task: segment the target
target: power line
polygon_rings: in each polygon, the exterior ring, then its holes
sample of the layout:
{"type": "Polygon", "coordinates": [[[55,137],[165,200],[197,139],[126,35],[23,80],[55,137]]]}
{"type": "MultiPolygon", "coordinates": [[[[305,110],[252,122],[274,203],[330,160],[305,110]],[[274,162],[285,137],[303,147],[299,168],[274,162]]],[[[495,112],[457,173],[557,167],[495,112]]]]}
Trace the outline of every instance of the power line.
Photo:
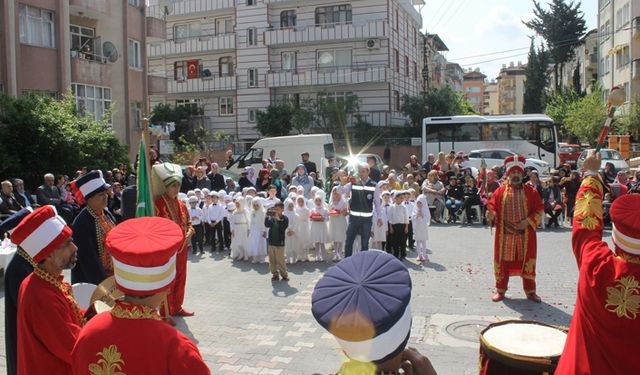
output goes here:
{"type": "MultiPolygon", "coordinates": [[[[457,7],[455,9],[449,16],[446,20],[448,21],[444,22],[445,26],[446,24],[451,18],[452,17],[456,15],[458,11],[461,7],[466,1],[467,0],[461,0],[457,7]]],[[[435,28],[439,23],[438,23],[433,27],[435,28]]]]}
{"type": "MultiPolygon", "coordinates": [[[[439,17],[436,21],[436,24],[430,29],[435,29],[435,26],[437,26],[441,20],[448,12],[452,7],[451,6],[453,0],[448,0],[446,6],[447,7],[443,7],[445,10],[439,17]]],[[[428,31],[428,28],[427,29],[428,31]]]]}
{"type": "Polygon", "coordinates": [[[425,28],[430,23],[434,21],[437,16],[444,7],[445,0],[444,0],[440,3],[440,7],[438,7],[437,11],[434,12],[429,20],[425,22],[425,28]]]}

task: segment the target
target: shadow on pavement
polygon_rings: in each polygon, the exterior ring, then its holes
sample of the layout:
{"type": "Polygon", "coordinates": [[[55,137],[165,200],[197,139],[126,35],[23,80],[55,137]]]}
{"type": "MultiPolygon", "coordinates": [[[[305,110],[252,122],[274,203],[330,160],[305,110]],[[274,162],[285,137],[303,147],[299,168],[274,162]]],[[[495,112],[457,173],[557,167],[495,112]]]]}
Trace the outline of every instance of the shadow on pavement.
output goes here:
{"type": "Polygon", "coordinates": [[[238,269],[242,272],[246,272],[253,271],[263,275],[269,273],[268,268],[268,263],[252,263],[251,261],[233,260],[231,262],[233,267],[238,269]]]}
{"type": "Polygon", "coordinates": [[[521,315],[521,319],[526,320],[530,320],[553,324],[569,326],[572,316],[564,311],[552,305],[545,302],[544,300],[540,303],[536,303],[527,299],[523,296],[520,298],[510,298],[508,297],[503,300],[504,305],[521,315]]]}
{"type": "Polygon", "coordinates": [[[272,284],[273,289],[272,290],[272,294],[276,297],[287,297],[294,294],[298,293],[298,289],[289,285],[289,283],[284,281],[273,281],[272,284]]]}
{"type": "Polygon", "coordinates": [[[293,264],[287,265],[287,269],[289,273],[300,275],[306,272],[325,271],[336,263],[327,261],[323,262],[300,262],[293,264]]]}
{"type": "Polygon", "coordinates": [[[181,332],[187,336],[192,341],[197,345],[199,342],[189,328],[189,327],[185,318],[179,317],[173,317],[173,318],[176,323],[176,328],[181,332]]]}

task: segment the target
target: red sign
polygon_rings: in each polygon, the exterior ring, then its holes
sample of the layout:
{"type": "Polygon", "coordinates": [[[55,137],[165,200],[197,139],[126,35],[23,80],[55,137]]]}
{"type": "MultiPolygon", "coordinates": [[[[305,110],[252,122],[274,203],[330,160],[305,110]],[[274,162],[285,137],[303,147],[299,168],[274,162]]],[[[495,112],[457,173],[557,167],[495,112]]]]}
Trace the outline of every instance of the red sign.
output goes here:
{"type": "Polygon", "coordinates": [[[190,60],[186,62],[187,72],[187,79],[191,79],[198,78],[199,76],[199,60],[190,60]]]}

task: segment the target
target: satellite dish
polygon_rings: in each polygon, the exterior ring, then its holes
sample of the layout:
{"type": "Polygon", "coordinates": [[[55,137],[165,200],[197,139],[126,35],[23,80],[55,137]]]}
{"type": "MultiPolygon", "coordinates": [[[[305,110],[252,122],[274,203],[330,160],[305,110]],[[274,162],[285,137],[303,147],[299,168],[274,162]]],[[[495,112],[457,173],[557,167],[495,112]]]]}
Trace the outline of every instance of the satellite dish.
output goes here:
{"type": "Polygon", "coordinates": [[[105,41],[102,46],[103,50],[103,55],[109,62],[114,63],[118,58],[118,52],[115,46],[112,42],[108,41],[105,41]]]}

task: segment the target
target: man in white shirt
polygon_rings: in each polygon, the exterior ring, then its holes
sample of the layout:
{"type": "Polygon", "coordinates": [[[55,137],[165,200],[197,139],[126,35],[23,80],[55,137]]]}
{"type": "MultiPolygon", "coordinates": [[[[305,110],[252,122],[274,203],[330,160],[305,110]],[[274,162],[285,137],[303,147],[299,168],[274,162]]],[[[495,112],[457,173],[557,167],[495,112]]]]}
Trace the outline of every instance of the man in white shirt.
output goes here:
{"type": "Polygon", "coordinates": [[[403,192],[397,190],[394,195],[394,202],[391,206],[387,207],[387,215],[389,226],[389,234],[387,240],[394,256],[399,259],[402,259],[401,248],[402,250],[402,244],[406,242],[406,236],[408,232],[409,220],[406,207],[403,203],[403,192]]]}
{"type": "Polygon", "coordinates": [[[204,254],[203,247],[203,240],[205,216],[203,211],[198,205],[198,198],[195,196],[191,196],[189,199],[189,208],[188,210],[192,226],[195,230],[195,234],[191,238],[191,244],[193,255],[199,250],[200,254],[204,254]]]}
{"type": "Polygon", "coordinates": [[[213,253],[215,251],[216,243],[215,239],[217,235],[218,243],[218,247],[219,251],[224,251],[223,227],[222,222],[226,214],[226,209],[219,202],[219,193],[211,191],[210,195],[212,202],[208,209],[207,219],[211,232],[211,252],[213,253]]]}

